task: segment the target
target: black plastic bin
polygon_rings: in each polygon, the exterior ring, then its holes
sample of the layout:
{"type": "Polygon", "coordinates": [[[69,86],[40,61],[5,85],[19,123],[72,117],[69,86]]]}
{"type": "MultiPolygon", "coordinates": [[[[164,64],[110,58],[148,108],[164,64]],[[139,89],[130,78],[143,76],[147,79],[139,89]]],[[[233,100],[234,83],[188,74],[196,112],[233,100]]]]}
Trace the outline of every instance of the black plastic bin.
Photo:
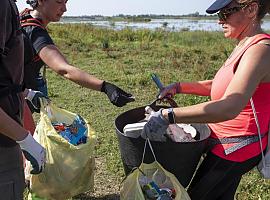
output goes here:
{"type": "MultiPolygon", "coordinates": [[[[181,184],[186,188],[190,182],[198,164],[202,154],[206,147],[207,138],[211,135],[208,127],[204,124],[191,124],[199,133],[200,138],[193,142],[189,142],[177,143],[170,140],[169,139],[165,142],[157,142],[151,141],[157,160],[164,168],[175,175],[181,184]]],[[[139,166],[142,161],[142,157],[145,141],[142,137],[135,138],[131,138],[123,135],[123,129],[125,125],[132,123],[136,123],[145,118],[145,107],[140,107],[128,111],[121,114],[117,117],[115,121],[116,131],[118,139],[120,149],[121,157],[123,163],[125,174],[128,175],[133,168],[139,166]]],[[[149,147],[148,149],[147,147],[144,162],[149,163],[155,161],[149,147]]],[[[156,106],[155,111],[162,107],[156,106]]]]}

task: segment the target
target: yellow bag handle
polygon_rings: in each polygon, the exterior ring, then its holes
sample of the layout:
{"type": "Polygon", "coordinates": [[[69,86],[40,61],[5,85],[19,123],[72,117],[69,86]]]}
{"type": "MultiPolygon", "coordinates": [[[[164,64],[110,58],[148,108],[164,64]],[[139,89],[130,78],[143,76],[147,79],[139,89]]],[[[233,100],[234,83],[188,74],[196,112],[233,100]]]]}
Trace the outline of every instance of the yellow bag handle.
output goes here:
{"type": "Polygon", "coordinates": [[[145,141],[144,149],[142,158],[142,162],[141,163],[145,162],[144,161],[145,153],[147,144],[148,144],[154,158],[157,163],[157,160],[152,146],[149,138],[147,137],[145,141]]]}

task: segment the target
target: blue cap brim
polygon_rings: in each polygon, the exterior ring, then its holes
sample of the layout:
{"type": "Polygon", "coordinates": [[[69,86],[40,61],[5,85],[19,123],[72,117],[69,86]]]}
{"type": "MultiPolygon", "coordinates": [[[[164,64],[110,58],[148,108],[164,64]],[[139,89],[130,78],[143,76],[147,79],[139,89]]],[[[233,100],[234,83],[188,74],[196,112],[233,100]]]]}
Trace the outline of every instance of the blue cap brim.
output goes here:
{"type": "Polygon", "coordinates": [[[213,14],[217,12],[223,8],[225,7],[233,1],[231,0],[217,0],[205,11],[209,14],[213,14]]]}

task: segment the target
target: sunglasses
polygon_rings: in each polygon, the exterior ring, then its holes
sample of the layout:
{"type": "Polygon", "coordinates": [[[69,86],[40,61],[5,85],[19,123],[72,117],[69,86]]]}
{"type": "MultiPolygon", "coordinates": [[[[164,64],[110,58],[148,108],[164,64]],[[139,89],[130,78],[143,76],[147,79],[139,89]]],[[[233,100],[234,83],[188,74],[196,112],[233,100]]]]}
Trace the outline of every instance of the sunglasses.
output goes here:
{"type": "Polygon", "coordinates": [[[225,9],[222,9],[224,10],[218,12],[217,14],[220,20],[225,21],[226,21],[227,18],[231,15],[239,11],[249,5],[250,4],[240,4],[237,6],[225,9]]]}

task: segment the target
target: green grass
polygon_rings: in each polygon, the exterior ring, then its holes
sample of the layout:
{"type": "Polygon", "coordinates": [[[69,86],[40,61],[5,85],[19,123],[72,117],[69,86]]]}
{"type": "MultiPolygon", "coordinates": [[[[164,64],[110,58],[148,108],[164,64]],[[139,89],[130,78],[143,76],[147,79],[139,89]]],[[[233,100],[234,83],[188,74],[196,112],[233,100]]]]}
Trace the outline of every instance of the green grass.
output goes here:
{"type": "MultiPolygon", "coordinates": [[[[136,97],[136,101],[122,108],[118,108],[110,104],[106,96],[102,93],[86,89],[68,81],[48,70],[49,95],[55,104],[66,109],[80,114],[90,121],[98,136],[98,142],[96,148],[96,154],[105,158],[108,171],[119,176],[123,176],[123,172],[114,125],[114,120],[120,113],[136,107],[146,105],[155,99],[157,93],[157,89],[150,77],[151,72],[157,73],[164,84],[168,84],[177,81],[203,80],[212,78],[218,69],[226,59],[234,46],[234,42],[224,39],[222,33],[218,32],[204,32],[200,31],[192,32],[167,32],[163,30],[150,31],[148,30],[139,30],[135,31],[128,29],[117,31],[106,29],[101,29],[86,25],[60,25],[54,24],[49,26],[49,30],[55,42],[72,64],[102,79],[112,82],[130,92],[136,97]]],[[[238,190],[238,199],[270,199],[270,193],[268,185],[270,182],[260,179],[257,173],[252,172],[244,176],[238,190]]],[[[176,100],[180,106],[195,104],[207,100],[207,98],[183,95],[177,95],[176,100]]]]}

